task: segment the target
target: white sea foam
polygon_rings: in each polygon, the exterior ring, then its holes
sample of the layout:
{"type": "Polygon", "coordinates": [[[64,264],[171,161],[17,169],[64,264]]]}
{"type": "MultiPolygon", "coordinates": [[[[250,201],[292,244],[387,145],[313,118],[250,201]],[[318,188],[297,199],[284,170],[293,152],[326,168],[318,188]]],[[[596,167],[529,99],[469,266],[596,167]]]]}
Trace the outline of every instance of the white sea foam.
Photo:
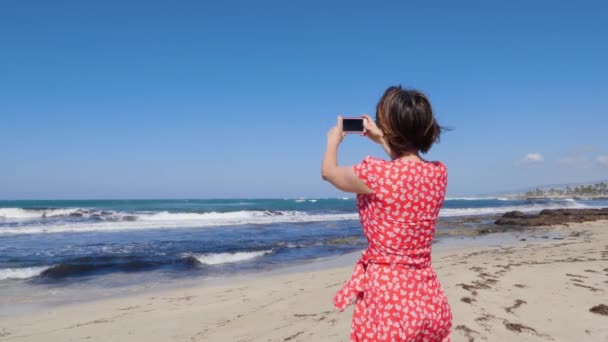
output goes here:
{"type": "Polygon", "coordinates": [[[190,254],[184,256],[191,256],[197,259],[200,263],[208,265],[215,265],[227,263],[233,263],[245,261],[257,258],[267,254],[271,254],[274,250],[263,250],[261,251],[238,252],[232,253],[221,253],[199,254],[190,254]]]}
{"type": "Polygon", "coordinates": [[[217,212],[199,213],[172,213],[168,212],[132,214],[120,213],[113,216],[130,216],[132,220],[118,220],[95,222],[56,222],[44,224],[35,223],[28,225],[9,226],[0,228],[0,235],[13,234],[27,234],[50,233],[108,231],[113,231],[147,229],[199,228],[236,225],[313,222],[351,220],[355,220],[359,218],[356,213],[334,214],[310,214],[298,211],[280,211],[276,212],[262,211],[236,211],[221,213],[217,212]]]}
{"type": "Polygon", "coordinates": [[[499,198],[493,197],[446,197],[446,200],[464,200],[468,201],[485,200],[500,200],[499,198]]]}
{"type": "Polygon", "coordinates": [[[315,203],[319,200],[317,199],[311,199],[301,198],[297,198],[299,199],[294,199],[294,202],[297,203],[305,203],[303,202],[315,203]]]}
{"type": "Polygon", "coordinates": [[[511,211],[532,212],[536,212],[545,209],[584,208],[594,208],[582,203],[566,201],[562,203],[548,203],[513,206],[493,207],[471,208],[443,208],[440,212],[440,217],[469,216],[499,214],[505,213],[511,211]]]}
{"type": "Polygon", "coordinates": [[[210,221],[231,221],[248,219],[258,217],[263,217],[272,216],[272,212],[258,211],[243,211],[221,212],[193,213],[174,213],[165,211],[151,214],[139,214],[135,216],[138,221],[197,221],[201,220],[210,221]]]}
{"type": "Polygon", "coordinates": [[[303,244],[297,244],[289,243],[285,245],[285,247],[290,248],[303,248],[307,246],[303,244]]]}
{"type": "Polygon", "coordinates": [[[0,208],[0,218],[9,219],[30,219],[50,217],[68,216],[72,214],[76,213],[81,209],[77,208],[71,208],[49,209],[33,209],[11,208],[0,208]]]}
{"type": "Polygon", "coordinates": [[[38,267],[11,268],[0,269],[0,280],[13,279],[26,279],[34,277],[40,275],[42,272],[51,267],[52,266],[40,266],[38,267]]]}
{"type": "MultiPolygon", "coordinates": [[[[184,212],[142,212],[134,213],[115,211],[103,211],[80,208],[31,210],[35,215],[28,210],[16,208],[3,208],[0,215],[13,217],[8,222],[15,221],[17,224],[0,227],[0,235],[78,232],[92,232],[123,231],[149,229],[204,228],[211,227],[262,224],[317,222],[351,220],[358,220],[358,213],[322,214],[310,213],[299,211],[262,211],[248,210],[225,212],[192,213],[184,212]],[[54,220],[37,222],[42,217],[57,217],[75,214],[81,215],[85,218],[95,217],[97,221],[87,220],[54,220]],[[25,225],[23,210],[33,219],[25,225]]],[[[535,212],[544,209],[573,208],[597,208],[597,206],[590,206],[575,200],[568,199],[499,207],[461,208],[443,208],[440,213],[440,217],[499,214],[511,211],[535,212]]]]}
{"type": "Polygon", "coordinates": [[[288,222],[302,222],[331,221],[347,219],[357,219],[357,214],[311,214],[300,211],[245,211],[194,213],[180,213],[162,212],[150,214],[141,214],[135,215],[136,219],[136,224],[141,224],[148,226],[157,222],[170,227],[176,227],[184,225],[189,226],[209,226],[228,225],[251,224],[266,224],[288,222]]]}

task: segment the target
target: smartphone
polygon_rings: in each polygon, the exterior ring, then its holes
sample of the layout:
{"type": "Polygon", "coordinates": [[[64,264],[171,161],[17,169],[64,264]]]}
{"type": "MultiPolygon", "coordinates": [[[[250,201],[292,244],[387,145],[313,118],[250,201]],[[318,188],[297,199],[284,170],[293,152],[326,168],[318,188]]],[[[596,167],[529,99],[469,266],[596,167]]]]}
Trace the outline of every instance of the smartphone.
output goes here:
{"type": "Polygon", "coordinates": [[[360,117],[343,117],[342,120],[343,127],[343,131],[346,133],[363,133],[364,129],[364,125],[363,121],[364,119],[360,117]]]}

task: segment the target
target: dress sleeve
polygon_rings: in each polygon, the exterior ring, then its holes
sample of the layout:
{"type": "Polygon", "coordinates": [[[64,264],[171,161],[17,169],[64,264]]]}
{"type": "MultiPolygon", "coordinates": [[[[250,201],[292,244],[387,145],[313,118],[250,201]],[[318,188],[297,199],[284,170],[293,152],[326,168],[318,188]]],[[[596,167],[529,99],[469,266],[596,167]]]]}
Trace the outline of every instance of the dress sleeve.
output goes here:
{"type": "Polygon", "coordinates": [[[358,178],[362,180],[373,192],[378,188],[379,174],[380,169],[379,160],[369,156],[367,156],[362,162],[353,166],[354,171],[358,178]]]}

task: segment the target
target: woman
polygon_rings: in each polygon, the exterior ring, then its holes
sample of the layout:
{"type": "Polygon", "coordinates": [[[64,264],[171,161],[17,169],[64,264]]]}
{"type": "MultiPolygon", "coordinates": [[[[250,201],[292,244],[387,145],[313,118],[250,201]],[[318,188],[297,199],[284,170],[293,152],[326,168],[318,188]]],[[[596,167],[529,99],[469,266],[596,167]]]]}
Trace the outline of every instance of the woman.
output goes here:
{"type": "Polygon", "coordinates": [[[357,193],[357,205],[363,230],[368,240],[368,247],[356,265],[352,277],[334,297],[334,304],[341,312],[356,299],[351,329],[350,341],[449,341],[452,316],[450,307],[431,264],[431,244],[439,211],[444,201],[447,179],[447,168],[440,162],[430,162],[422,159],[419,153],[426,153],[439,138],[442,129],[435,119],[428,99],[420,92],[390,86],[378,102],[375,125],[369,116],[364,115],[365,134],[374,142],[380,144],[390,157],[391,162],[367,156],[360,164],[347,167],[336,164],[338,147],[344,136],[341,117],[337,117],[339,123],[328,132],[327,145],[322,165],[322,177],[337,188],[347,192],[357,193]]]}

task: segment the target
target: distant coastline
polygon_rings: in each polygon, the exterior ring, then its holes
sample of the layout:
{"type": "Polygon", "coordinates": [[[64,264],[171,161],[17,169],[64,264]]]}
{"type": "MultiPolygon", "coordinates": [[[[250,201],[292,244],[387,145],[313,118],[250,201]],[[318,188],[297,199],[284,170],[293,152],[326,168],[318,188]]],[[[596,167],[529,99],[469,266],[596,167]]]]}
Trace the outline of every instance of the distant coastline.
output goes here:
{"type": "Polygon", "coordinates": [[[516,194],[518,195],[506,196],[507,198],[514,199],[537,200],[543,200],[558,199],[565,200],[563,199],[586,200],[601,200],[605,199],[608,200],[608,194],[600,195],[583,195],[585,196],[577,195],[548,194],[539,196],[535,195],[534,196],[530,196],[523,194],[516,194]]]}
{"type": "Polygon", "coordinates": [[[576,186],[577,187],[567,186],[561,186],[543,189],[539,188],[522,193],[507,195],[505,197],[516,199],[524,199],[528,200],[543,199],[573,199],[577,200],[594,199],[608,199],[608,183],[603,182],[593,184],[576,186]]]}

